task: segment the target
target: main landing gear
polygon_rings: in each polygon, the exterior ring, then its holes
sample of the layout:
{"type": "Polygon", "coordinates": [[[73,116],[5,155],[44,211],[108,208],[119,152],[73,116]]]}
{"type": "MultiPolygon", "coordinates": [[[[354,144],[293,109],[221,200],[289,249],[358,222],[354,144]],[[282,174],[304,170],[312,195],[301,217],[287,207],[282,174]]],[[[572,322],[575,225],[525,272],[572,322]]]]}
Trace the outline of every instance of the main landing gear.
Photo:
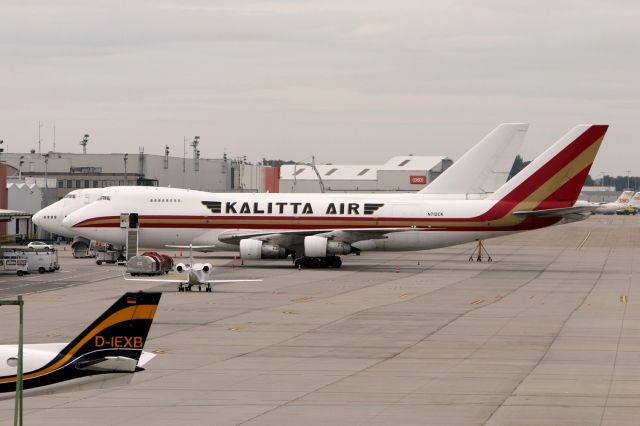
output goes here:
{"type": "Polygon", "coordinates": [[[340,268],[342,264],[341,258],[337,256],[317,257],[308,257],[304,257],[296,258],[294,261],[294,266],[299,269],[304,268],[340,268]]]}
{"type": "MultiPolygon", "coordinates": [[[[178,291],[181,292],[191,292],[193,284],[181,283],[180,283],[178,287],[178,291]]],[[[205,292],[212,292],[211,284],[207,283],[205,288],[205,292]]],[[[198,291],[201,293],[203,284],[198,284],[198,291]]]]}

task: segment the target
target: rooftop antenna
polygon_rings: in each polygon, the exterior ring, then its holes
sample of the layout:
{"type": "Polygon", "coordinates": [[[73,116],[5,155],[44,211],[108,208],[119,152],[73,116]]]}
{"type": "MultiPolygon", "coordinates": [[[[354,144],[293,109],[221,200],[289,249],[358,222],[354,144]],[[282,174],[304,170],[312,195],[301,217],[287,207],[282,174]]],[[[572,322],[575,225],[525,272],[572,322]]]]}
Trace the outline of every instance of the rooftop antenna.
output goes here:
{"type": "Polygon", "coordinates": [[[200,136],[194,136],[194,138],[191,144],[189,144],[193,147],[194,153],[194,169],[195,171],[199,171],[199,165],[200,151],[198,148],[200,136]]]}
{"type": "Polygon", "coordinates": [[[81,140],[80,145],[82,145],[83,149],[83,154],[85,154],[87,153],[86,148],[89,141],[90,134],[84,134],[82,141],[81,140]]]}
{"type": "Polygon", "coordinates": [[[56,150],[56,127],[54,123],[53,128],[53,152],[57,151],[56,150]]]}

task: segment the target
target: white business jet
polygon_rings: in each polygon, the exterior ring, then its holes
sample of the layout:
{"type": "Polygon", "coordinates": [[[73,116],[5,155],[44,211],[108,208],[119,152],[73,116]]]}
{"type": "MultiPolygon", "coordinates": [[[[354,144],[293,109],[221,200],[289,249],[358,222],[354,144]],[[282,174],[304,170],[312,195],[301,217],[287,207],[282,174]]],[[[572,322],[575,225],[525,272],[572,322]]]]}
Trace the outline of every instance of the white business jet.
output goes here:
{"type": "Polygon", "coordinates": [[[186,279],[163,279],[141,278],[131,278],[123,277],[128,281],[158,282],[163,283],[178,283],[178,292],[191,291],[193,286],[197,286],[200,292],[204,285],[206,293],[212,291],[212,284],[248,282],[260,282],[264,280],[260,279],[209,279],[214,268],[210,263],[198,263],[193,261],[193,250],[212,248],[209,246],[196,246],[190,245],[186,246],[172,245],[167,245],[168,248],[189,248],[190,264],[180,263],[176,264],[175,270],[180,273],[187,273],[186,279]]]}

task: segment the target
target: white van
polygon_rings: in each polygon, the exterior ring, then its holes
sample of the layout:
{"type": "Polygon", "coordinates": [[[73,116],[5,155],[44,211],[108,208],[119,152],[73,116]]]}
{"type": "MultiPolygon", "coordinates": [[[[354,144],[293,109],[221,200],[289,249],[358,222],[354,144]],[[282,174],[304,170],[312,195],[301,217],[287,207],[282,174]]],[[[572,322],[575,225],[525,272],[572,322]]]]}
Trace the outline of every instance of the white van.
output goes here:
{"type": "Polygon", "coordinates": [[[12,251],[5,250],[5,257],[12,253],[22,256],[27,259],[28,272],[37,272],[41,273],[48,272],[52,272],[60,269],[58,262],[58,255],[57,250],[26,249],[25,249],[13,249],[12,251]]]}
{"type": "Polygon", "coordinates": [[[12,252],[5,252],[1,253],[0,260],[0,272],[16,273],[19,277],[26,273],[28,273],[28,265],[27,256],[18,253],[12,252]]]}

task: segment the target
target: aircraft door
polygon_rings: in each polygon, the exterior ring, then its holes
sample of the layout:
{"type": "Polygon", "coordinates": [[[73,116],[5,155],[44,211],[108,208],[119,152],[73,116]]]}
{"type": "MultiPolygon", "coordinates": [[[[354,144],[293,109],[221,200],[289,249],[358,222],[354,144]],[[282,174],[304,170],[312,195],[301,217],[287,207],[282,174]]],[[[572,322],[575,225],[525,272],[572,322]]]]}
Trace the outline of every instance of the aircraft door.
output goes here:
{"type": "Polygon", "coordinates": [[[139,225],[139,213],[120,213],[120,228],[138,229],[139,225]]]}

